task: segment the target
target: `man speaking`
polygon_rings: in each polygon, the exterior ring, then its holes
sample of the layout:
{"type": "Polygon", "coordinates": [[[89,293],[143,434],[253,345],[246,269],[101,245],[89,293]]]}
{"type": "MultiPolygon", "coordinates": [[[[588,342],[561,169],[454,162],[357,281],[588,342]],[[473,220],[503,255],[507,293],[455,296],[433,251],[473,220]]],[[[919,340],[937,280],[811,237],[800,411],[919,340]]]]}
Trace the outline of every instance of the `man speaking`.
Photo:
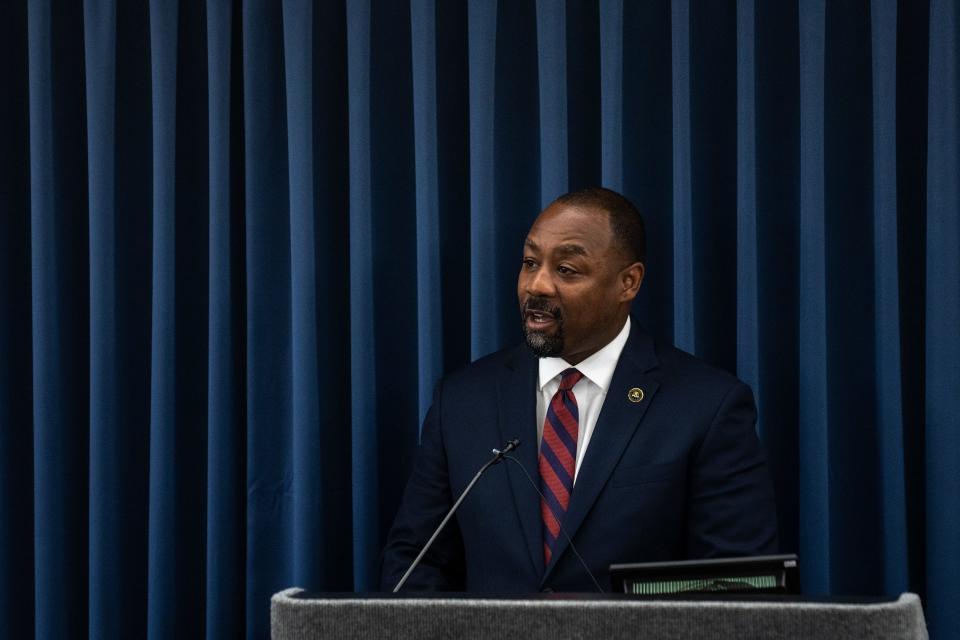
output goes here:
{"type": "Polygon", "coordinates": [[[595,591],[592,573],[604,588],[609,588],[609,564],[774,553],[777,545],[774,500],[767,467],[755,430],[756,411],[750,389],[736,378],[668,345],[656,343],[628,314],[644,277],[645,235],[641,215],[625,197],[607,189],[591,188],[561,196],[539,215],[525,240],[518,282],[518,296],[526,344],[489,355],[440,381],[425,421],[416,462],[383,554],[382,588],[392,590],[491,450],[516,437],[521,443],[515,459],[493,468],[482,477],[406,583],[405,589],[478,592],[502,595],[543,591],[595,591]]]}

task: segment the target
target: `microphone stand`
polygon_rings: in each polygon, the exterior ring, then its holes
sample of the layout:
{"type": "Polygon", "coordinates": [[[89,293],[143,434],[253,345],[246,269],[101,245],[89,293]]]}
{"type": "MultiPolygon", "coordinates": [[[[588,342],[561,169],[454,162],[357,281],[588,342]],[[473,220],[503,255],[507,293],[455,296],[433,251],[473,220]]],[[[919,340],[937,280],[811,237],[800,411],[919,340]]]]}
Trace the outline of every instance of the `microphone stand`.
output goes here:
{"type": "Polygon", "coordinates": [[[451,508],[393,590],[393,594],[399,592],[413,571],[418,565],[460,505],[484,472],[490,467],[498,463],[508,454],[517,448],[520,443],[518,439],[512,439],[507,442],[502,450],[493,449],[494,456],[482,466],[460,495],[451,508]]]}

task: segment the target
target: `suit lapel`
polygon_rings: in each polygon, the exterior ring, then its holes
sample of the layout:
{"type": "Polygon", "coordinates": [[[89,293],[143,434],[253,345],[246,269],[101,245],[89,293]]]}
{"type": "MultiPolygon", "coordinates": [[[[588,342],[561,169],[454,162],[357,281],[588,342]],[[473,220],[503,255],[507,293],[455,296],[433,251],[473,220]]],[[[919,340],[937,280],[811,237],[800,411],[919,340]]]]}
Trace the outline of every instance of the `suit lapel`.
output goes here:
{"type": "MultiPolygon", "coordinates": [[[[607,481],[642,419],[659,386],[658,382],[647,372],[657,366],[652,339],[634,323],[627,343],[618,362],[586,453],[581,465],[563,524],[563,528],[569,537],[573,538],[607,481]],[[638,394],[633,389],[642,390],[642,399],[637,403],[638,394]]],[[[568,545],[567,537],[561,534],[550,563],[546,568],[544,580],[548,577],[568,545]]]]}
{"type": "MultiPolygon", "coordinates": [[[[536,425],[536,398],[537,360],[524,346],[514,350],[513,356],[502,371],[498,383],[498,424],[501,442],[514,438],[519,438],[521,445],[514,454],[531,476],[534,482],[538,482],[537,470],[538,439],[536,425]]],[[[504,461],[514,502],[536,575],[542,575],[544,567],[539,495],[521,469],[514,462],[504,461]]]]}

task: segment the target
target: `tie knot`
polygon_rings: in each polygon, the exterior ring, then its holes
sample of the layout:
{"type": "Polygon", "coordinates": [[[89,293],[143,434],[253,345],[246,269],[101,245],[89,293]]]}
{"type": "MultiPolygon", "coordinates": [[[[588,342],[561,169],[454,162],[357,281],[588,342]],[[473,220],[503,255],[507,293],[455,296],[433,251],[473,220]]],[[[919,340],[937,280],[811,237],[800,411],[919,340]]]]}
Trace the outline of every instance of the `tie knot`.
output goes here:
{"type": "Polygon", "coordinates": [[[559,386],[559,390],[564,391],[570,391],[580,380],[584,376],[581,372],[574,368],[569,368],[561,373],[561,381],[559,386]]]}

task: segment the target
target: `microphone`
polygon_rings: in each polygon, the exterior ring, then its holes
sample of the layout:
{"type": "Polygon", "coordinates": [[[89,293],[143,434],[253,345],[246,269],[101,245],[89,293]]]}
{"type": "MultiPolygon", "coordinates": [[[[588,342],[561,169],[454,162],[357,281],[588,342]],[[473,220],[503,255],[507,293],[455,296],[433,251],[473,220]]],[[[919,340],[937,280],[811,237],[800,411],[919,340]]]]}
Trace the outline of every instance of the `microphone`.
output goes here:
{"type": "Polygon", "coordinates": [[[515,438],[507,441],[507,442],[502,450],[492,449],[492,451],[496,456],[494,463],[498,462],[520,446],[520,440],[515,438]]]}
{"type": "MultiPolygon", "coordinates": [[[[588,574],[599,593],[605,593],[598,581],[582,557],[577,550],[572,540],[563,526],[561,521],[555,516],[551,510],[548,510],[552,517],[556,520],[560,530],[563,534],[568,543],[571,550],[580,563],[587,574],[588,574]]],[[[546,499],[521,462],[516,458],[505,453],[503,457],[517,464],[523,472],[528,481],[545,503],[546,499]]]]}
{"type": "Polygon", "coordinates": [[[519,439],[514,438],[506,442],[502,449],[492,449],[494,456],[481,467],[460,495],[410,566],[393,589],[393,593],[399,592],[413,571],[419,564],[436,539],[445,527],[460,505],[484,472],[490,467],[502,461],[505,457],[510,458],[508,454],[516,449],[520,444],[519,439]]]}

